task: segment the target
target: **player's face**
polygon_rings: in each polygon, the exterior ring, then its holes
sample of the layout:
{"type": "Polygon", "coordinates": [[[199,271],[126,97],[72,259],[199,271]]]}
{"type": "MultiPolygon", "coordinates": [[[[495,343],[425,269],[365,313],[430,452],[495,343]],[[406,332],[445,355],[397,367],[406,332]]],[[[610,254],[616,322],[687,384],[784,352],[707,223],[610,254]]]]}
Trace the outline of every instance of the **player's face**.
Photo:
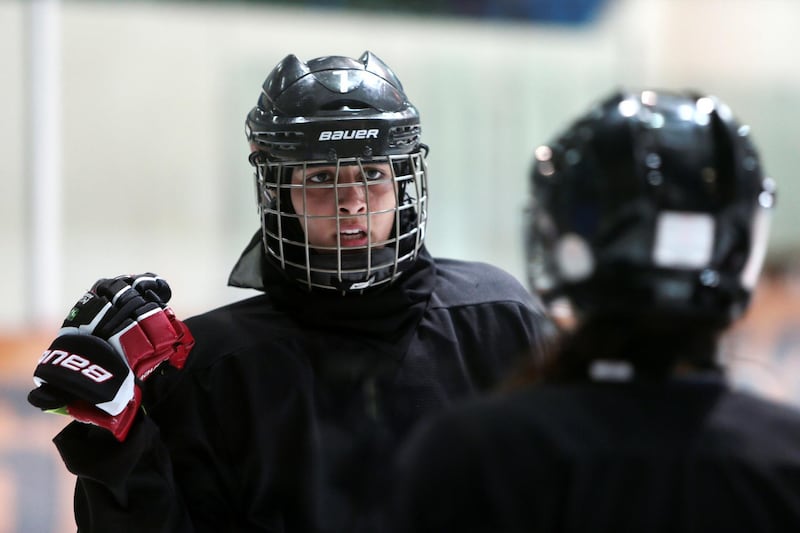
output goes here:
{"type": "Polygon", "coordinates": [[[356,164],[341,166],[337,170],[336,166],[317,166],[293,169],[292,184],[305,184],[302,188],[292,188],[291,195],[293,206],[297,214],[302,215],[299,220],[312,246],[335,247],[339,242],[343,249],[385,243],[390,237],[395,218],[395,208],[397,204],[396,190],[389,163],[364,164],[360,166],[356,164]]]}

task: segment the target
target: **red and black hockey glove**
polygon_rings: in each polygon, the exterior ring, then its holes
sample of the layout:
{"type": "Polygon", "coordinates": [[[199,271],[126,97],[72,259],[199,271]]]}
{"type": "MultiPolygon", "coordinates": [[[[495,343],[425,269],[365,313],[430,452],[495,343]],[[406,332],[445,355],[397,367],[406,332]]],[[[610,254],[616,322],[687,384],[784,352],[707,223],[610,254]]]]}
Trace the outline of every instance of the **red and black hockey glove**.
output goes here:
{"type": "Polygon", "coordinates": [[[31,404],[44,410],[68,414],[81,421],[95,424],[110,430],[120,442],[126,437],[141,402],[138,380],[143,380],[164,361],[181,369],[194,343],[192,335],[167,304],[171,294],[168,284],[161,277],[149,274],[101,279],[73,307],[64,321],[57,337],[42,356],[34,373],[36,388],[29,393],[28,399],[31,404]]]}

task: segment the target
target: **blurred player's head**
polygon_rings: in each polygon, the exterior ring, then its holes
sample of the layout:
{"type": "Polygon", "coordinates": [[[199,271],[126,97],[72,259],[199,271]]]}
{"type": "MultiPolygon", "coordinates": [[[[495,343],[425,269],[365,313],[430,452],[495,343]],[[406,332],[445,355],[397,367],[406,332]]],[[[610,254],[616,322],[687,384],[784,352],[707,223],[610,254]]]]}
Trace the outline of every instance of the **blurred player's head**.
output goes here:
{"type": "Polygon", "coordinates": [[[649,318],[651,322],[690,321],[708,329],[722,329],[744,312],[757,279],[766,247],[768,220],[766,214],[774,204],[774,183],[764,175],[747,127],[736,122],[729,108],[715,97],[685,92],[644,91],[613,94],[580,118],[550,144],[536,148],[533,168],[528,247],[529,279],[533,288],[552,304],[569,303],[577,317],[612,316],[623,320],[649,318]]]}
{"type": "Polygon", "coordinates": [[[427,217],[427,189],[424,157],[428,148],[420,143],[420,121],[417,109],[408,101],[400,82],[391,69],[372,53],[366,51],[359,59],[337,56],[320,57],[304,63],[293,55],[285,57],[266,78],[257,104],[246,117],[246,132],[251,150],[250,160],[256,170],[256,183],[264,244],[268,259],[285,272],[289,278],[310,290],[325,290],[355,294],[390,284],[414,263],[423,244],[427,217]]]}

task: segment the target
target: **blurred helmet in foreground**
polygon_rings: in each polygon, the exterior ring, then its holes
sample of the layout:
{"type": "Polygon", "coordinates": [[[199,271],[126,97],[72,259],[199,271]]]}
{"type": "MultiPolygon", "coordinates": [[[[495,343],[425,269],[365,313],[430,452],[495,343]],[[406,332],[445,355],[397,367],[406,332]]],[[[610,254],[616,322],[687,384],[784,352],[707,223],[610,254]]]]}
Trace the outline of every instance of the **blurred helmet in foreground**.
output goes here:
{"type": "Polygon", "coordinates": [[[738,123],[727,106],[714,97],[691,92],[646,91],[614,94],[574,122],[562,135],[549,144],[536,148],[532,173],[532,199],[527,214],[527,252],[529,283],[549,303],[567,302],[579,317],[599,314],[639,317],[696,319],[723,327],[744,313],[758,277],[766,250],[769,212],[775,201],[775,184],[764,175],[747,127],[738,123]]]}

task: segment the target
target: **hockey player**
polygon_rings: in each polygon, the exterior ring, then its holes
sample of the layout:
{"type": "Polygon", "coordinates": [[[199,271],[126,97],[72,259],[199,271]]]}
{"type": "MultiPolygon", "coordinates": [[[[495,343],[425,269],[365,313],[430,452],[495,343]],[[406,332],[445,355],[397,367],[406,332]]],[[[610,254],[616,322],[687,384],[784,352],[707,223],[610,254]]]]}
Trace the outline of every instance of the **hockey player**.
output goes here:
{"type": "Polygon", "coordinates": [[[561,137],[535,151],[527,253],[531,286],[548,302],[557,305],[571,324],[550,364],[530,370],[525,386],[468,404],[424,423],[400,455],[396,525],[400,532],[705,532],[800,531],[800,414],[792,408],[728,388],[715,348],[719,335],[745,311],[757,279],[767,241],[766,218],[775,200],[774,182],[764,176],[748,128],[737,123],[728,108],[716,98],[691,92],[649,91],[613,94],[571,125],[561,137]]]}
{"type": "Polygon", "coordinates": [[[548,325],[539,303],[509,274],[485,264],[433,258],[423,244],[428,216],[427,147],[421,143],[419,115],[391,68],[367,51],[358,59],[330,55],[305,62],[290,54],[271,71],[246,122],[262,226],[246,248],[230,276],[230,285],[258,289],[264,293],[180,322],[167,304],[171,291],[164,280],[152,274],[101,279],[69,314],[58,337],[37,366],[30,401],[42,409],[63,411],[77,418],[54,439],[70,471],[77,475],[75,510],[79,531],[253,532],[385,531],[383,508],[391,490],[391,458],[396,445],[421,417],[494,386],[531,346],[544,344],[548,325]]]}

